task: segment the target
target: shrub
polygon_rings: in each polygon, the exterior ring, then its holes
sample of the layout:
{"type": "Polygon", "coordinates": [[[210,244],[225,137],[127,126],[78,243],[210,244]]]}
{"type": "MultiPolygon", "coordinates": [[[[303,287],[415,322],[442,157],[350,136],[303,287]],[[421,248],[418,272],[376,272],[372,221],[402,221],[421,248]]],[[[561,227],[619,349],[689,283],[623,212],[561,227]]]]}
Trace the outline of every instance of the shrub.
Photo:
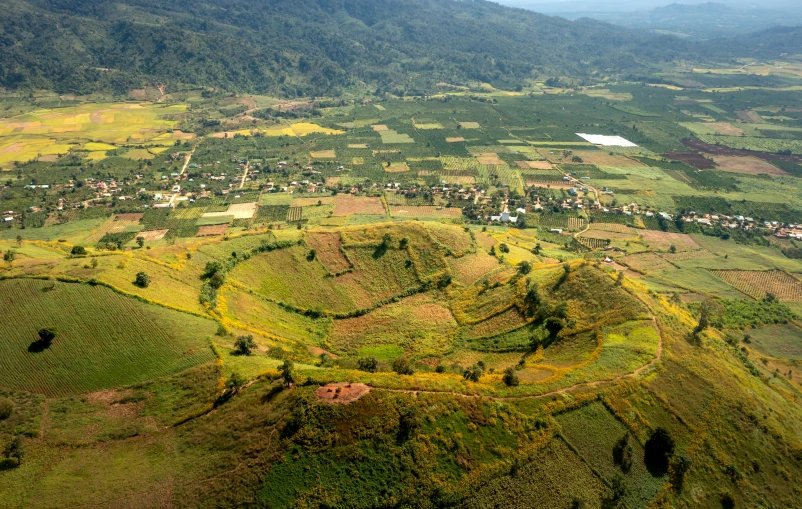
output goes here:
{"type": "Polygon", "coordinates": [[[514,387],[519,385],[520,380],[514,368],[510,367],[505,370],[502,379],[505,385],[509,387],[514,387]]]}
{"type": "Polygon", "coordinates": [[[439,365],[435,368],[435,372],[440,374],[445,373],[446,370],[445,366],[441,365],[439,365]]]}
{"type": "Polygon", "coordinates": [[[527,261],[523,261],[518,264],[519,273],[523,275],[526,275],[530,273],[532,268],[532,264],[527,261]]]}
{"type": "Polygon", "coordinates": [[[255,343],[252,335],[242,335],[237,338],[234,344],[234,350],[235,354],[240,355],[244,355],[249,356],[256,347],[256,343],[255,343]]]}
{"type": "Polygon", "coordinates": [[[470,367],[466,369],[463,373],[463,377],[467,380],[474,382],[478,382],[484,373],[484,369],[478,364],[470,367]]]}
{"type": "Polygon", "coordinates": [[[412,375],[414,372],[408,360],[404,357],[400,357],[395,359],[392,365],[393,370],[400,375],[412,375]]]}
{"type": "Polygon", "coordinates": [[[10,249],[5,252],[3,257],[4,261],[9,262],[15,261],[16,253],[10,249]]]}
{"type": "Polygon", "coordinates": [[[6,398],[0,398],[0,421],[7,419],[11,416],[14,410],[14,403],[10,399],[6,398]]]}
{"type": "Polygon", "coordinates": [[[0,471],[7,470],[14,468],[20,467],[20,461],[15,458],[0,458],[0,471]]]}
{"type": "Polygon", "coordinates": [[[223,266],[221,262],[217,261],[208,262],[207,263],[201,276],[201,279],[208,279],[212,277],[215,273],[223,271],[223,266]]]}
{"type": "Polygon", "coordinates": [[[20,463],[24,455],[24,442],[20,436],[15,436],[6,446],[3,452],[2,456],[9,458],[15,458],[20,463]]]}
{"type": "Polygon", "coordinates": [[[376,372],[378,368],[378,361],[376,357],[370,356],[372,357],[365,357],[359,358],[357,362],[358,368],[360,370],[372,373],[376,372]]]}
{"type": "Polygon", "coordinates": [[[143,272],[136,273],[134,284],[141,288],[146,288],[150,285],[151,281],[151,277],[147,273],[143,272]]]}
{"type": "Polygon", "coordinates": [[[680,455],[671,463],[671,484],[678,493],[682,492],[684,484],[684,478],[691,465],[691,458],[685,455],[680,455]]]}
{"type": "Polygon", "coordinates": [[[221,271],[217,271],[210,277],[208,282],[211,287],[215,289],[219,289],[224,284],[225,280],[225,274],[221,271]]]}
{"type": "Polygon", "coordinates": [[[75,245],[71,250],[71,254],[75,256],[79,256],[86,255],[87,253],[86,249],[82,246],[75,245]]]}
{"type": "Polygon", "coordinates": [[[617,442],[613,449],[613,459],[615,464],[618,465],[623,473],[628,473],[632,466],[633,446],[629,443],[630,437],[628,432],[617,442]]]}

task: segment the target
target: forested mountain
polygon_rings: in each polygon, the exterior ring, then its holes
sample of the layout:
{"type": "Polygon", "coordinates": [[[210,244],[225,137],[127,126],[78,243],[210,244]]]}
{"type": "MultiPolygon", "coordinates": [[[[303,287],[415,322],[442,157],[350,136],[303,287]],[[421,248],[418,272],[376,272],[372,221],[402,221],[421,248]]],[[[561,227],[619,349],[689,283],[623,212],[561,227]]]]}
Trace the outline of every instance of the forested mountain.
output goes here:
{"type": "Polygon", "coordinates": [[[680,56],[693,59],[695,48],[675,38],[652,38],[592,20],[569,21],[479,0],[132,0],[3,0],[0,24],[0,85],[8,87],[42,88],[81,93],[100,89],[122,93],[140,85],[166,82],[204,85],[234,90],[290,96],[333,94],[367,85],[372,89],[413,92],[430,90],[436,81],[463,82],[467,80],[506,83],[556,74],[580,77],[642,71],[646,65],[680,56]]]}

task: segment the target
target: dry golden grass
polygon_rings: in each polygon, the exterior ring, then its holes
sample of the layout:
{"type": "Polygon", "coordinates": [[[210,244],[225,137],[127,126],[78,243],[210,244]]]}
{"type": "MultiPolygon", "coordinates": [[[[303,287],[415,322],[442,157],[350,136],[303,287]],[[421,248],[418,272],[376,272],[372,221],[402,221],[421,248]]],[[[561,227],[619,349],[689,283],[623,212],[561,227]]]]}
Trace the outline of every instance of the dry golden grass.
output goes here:
{"type": "Polygon", "coordinates": [[[470,285],[483,276],[500,266],[496,258],[482,251],[473,254],[457,259],[449,258],[447,261],[453,277],[456,282],[465,286],[470,285]]]}

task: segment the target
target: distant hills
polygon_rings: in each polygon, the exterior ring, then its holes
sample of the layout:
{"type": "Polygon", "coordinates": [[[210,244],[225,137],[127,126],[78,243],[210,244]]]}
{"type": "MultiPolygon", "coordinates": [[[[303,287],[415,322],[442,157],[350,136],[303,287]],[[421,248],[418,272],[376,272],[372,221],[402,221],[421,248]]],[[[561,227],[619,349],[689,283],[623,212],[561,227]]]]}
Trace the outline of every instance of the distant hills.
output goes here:
{"type": "Polygon", "coordinates": [[[588,19],[570,21],[478,0],[124,0],[5,0],[0,25],[0,87],[50,89],[60,92],[85,93],[99,90],[123,94],[134,88],[162,83],[203,85],[231,90],[287,96],[338,95],[347,92],[391,92],[415,94],[432,91],[436,82],[463,83],[474,80],[512,87],[526,79],[548,76],[588,77],[643,72],[655,63],[679,57],[692,59],[708,52],[722,54],[722,48],[694,47],[672,37],[655,38],[588,19]]]}
{"type": "Polygon", "coordinates": [[[717,2],[695,3],[674,3],[649,9],[650,5],[636,4],[637,11],[632,11],[632,4],[628,9],[622,4],[615,3],[611,5],[576,2],[537,4],[527,5],[533,10],[571,19],[590,18],[634,29],[645,29],[660,32],[670,32],[678,35],[702,40],[725,36],[737,36],[778,26],[795,26],[802,25],[802,4],[747,4],[727,5],[717,2]]]}

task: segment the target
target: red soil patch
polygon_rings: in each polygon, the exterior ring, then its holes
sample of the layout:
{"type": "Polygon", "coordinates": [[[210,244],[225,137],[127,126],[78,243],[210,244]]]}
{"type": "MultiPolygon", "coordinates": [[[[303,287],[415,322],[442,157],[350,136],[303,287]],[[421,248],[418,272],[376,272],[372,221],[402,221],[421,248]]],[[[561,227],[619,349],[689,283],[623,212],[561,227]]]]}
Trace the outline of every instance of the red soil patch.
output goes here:
{"type": "Polygon", "coordinates": [[[142,237],[146,241],[153,241],[162,239],[168,231],[167,228],[163,230],[158,230],[144,231],[139,233],[136,237],[142,237]]]}
{"type": "Polygon", "coordinates": [[[499,158],[496,154],[481,154],[476,158],[480,164],[489,165],[503,165],[504,161],[499,158]]]}
{"type": "Polygon", "coordinates": [[[684,234],[647,230],[644,230],[640,233],[650,245],[657,244],[659,248],[669,248],[672,244],[681,250],[693,250],[702,248],[688,235],[684,234]]]}
{"type": "Polygon", "coordinates": [[[360,197],[351,195],[339,194],[335,197],[335,203],[334,216],[344,216],[352,214],[362,214],[385,215],[386,212],[379,198],[373,197],[360,197]]]}
{"type": "Polygon", "coordinates": [[[461,137],[448,137],[450,138],[446,138],[446,142],[451,143],[463,142],[466,141],[465,138],[461,137]]]}
{"type": "Polygon", "coordinates": [[[550,170],[554,168],[551,162],[545,161],[516,161],[516,163],[520,168],[525,169],[531,169],[550,170]]]}
{"type": "Polygon", "coordinates": [[[307,345],[307,350],[310,354],[318,357],[325,354],[335,359],[339,357],[331,352],[322,348],[315,346],[307,345]]]}
{"type": "Polygon", "coordinates": [[[752,175],[758,175],[762,174],[776,176],[783,176],[788,175],[782,170],[774,166],[762,159],[754,157],[728,156],[716,156],[713,158],[719,166],[719,170],[727,172],[752,175]]]}
{"type": "Polygon", "coordinates": [[[201,226],[196,236],[198,237],[213,236],[221,236],[226,234],[228,229],[228,224],[223,224],[219,225],[209,225],[201,226]]]}
{"type": "Polygon", "coordinates": [[[327,270],[333,274],[338,274],[352,267],[341,251],[342,241],[340,234],[335,232],[315,232],[308,235],[306,241],[312,249],[315,249],[317,257],[327,270]]]}
{"type": "MultiPolygon", "coordinates": [[[[711,145],[698,140],[692,140],[688,139],[681,142],[688,147],[710,154],[729,156],[753,156],[768,161],[776,161],[778,160],[802,163],[802,155],[797,154],[789,155],[784,155],[768,152],[751,151],[747,150],[735,149],[719,145],[711,145]]],[[[666,157],[676,158],[666,154],[666,157]]]]}
{"type": "Polygon", "coordinates": [[[713,161],[704,157],[698,153],[692,152],[670,152],[663,155],[670,160],[675,160],[683,162],[701,170],[706,169],[712,169],[716,166],[713,161]]]}
{"type": "Polygon", "coordinates": [[[322,386],[315,390],[315,396],[318,401],[330,404],[348,404],[361,398],[370,391],[370,387],[361,383],[355,383],[342,382],[329,384],[322,386]]]}
{"type": "Polygon", "coordinates": [[[144,214],[142,213],[126,213],[124,214],[116,214],[114,220],[115,221],[121,221],[138,223],[142,218],[144,214]]]}

